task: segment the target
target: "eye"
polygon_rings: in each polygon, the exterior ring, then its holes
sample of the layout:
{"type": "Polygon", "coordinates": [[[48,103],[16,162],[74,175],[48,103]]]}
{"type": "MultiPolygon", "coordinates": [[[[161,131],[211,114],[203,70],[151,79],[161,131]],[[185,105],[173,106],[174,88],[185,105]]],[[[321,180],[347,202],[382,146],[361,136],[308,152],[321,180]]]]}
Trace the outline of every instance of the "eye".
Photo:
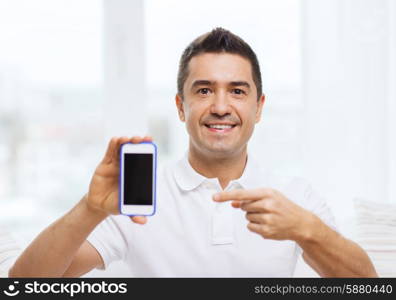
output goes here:
{"type": "Polygon", "coordinates": [[[232,90],[235,94],[239,95],[246,94],[245,91],[244,91],[240,89],[237,88],[232,90]]]}
{"type": "Polygon", "coordinates": [[[209,94],[210,90],[209,88],[202,88],[197,91],[197,92],[203,95],[205,95],[209,94]]]}

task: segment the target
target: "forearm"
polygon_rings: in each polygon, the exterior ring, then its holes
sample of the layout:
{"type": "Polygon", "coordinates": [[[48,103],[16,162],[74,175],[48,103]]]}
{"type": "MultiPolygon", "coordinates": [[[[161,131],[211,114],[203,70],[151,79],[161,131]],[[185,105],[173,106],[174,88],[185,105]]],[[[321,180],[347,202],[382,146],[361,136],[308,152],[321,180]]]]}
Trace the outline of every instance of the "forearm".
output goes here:
{"type": "Polygon", "coordinates": [[[312,216],[307,223],[308,229],[304,231],[306,233],[297,241],[304,252],[304,259],[323,277],[377,277],[377,273],[368,256],[362,248],[355,243],[345,238],[322,222],[317,216],[312,216]]]}
{"type": "Polygon", "coordinates": [[[83,198],[75,207],[64,216],[56,221],[39,234],[35,239],[19,257],[9,272],[9,277],[61,277],[66,271],[78,249],[97,225],[106,218],[106,214],[94,211],[89,208],[83,198]]]}

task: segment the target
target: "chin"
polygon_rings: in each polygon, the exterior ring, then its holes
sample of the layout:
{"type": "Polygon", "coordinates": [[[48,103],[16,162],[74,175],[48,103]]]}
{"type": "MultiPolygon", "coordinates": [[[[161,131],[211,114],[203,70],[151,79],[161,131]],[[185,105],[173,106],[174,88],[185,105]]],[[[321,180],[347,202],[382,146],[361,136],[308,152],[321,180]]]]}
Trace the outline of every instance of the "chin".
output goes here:
{"type": "Polygon", "coordinates": [[[208,152],[212,155],[214,155],[218,157],[224,157],[229,156],[235,154],[235,152],[237,152],[238,147],[235,147],[223,145],[217,145],[219,146],[214,145],[210,145],[210,146],[206,148],[207,152],[208,152]]]}

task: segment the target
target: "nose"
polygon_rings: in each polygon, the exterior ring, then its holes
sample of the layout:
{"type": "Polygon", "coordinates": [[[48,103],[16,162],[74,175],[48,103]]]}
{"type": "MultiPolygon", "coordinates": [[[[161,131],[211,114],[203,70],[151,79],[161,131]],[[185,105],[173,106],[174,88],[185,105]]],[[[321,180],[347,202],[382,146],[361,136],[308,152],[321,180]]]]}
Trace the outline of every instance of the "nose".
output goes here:
{"type": "Polygon", "coordinates": [[[229,101],[227,97],[226,93],[221,92],[214,95],[211,105],[210,110],[212,114],[220,115],[218,116],[223,116],[231,113],[231,109],[229,101]]]}

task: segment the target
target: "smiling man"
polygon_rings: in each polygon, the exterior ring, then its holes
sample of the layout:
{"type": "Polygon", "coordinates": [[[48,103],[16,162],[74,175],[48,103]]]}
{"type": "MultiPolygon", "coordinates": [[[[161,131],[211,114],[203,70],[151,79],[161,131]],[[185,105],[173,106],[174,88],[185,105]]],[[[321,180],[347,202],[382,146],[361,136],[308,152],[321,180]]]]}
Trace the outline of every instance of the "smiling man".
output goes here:
{"type": "MultiPolygon", "coordinates": [[[[260,73],[256,74],[257,85],[253,77],[252,68],[248,59],[234,53],[225,52],[215,53],[205,52],[191,57],[184,55],[181,61],[178,82],[178,93],[176,97],[176,102],[180,119],[185,122],[190,138],[188,158],[191,165],[197,172],[209,178],[218,178],[220,185],[224,189],[230,180],[241,177],[247,160],[247,143],[253,132],[255,123],[260,120],[264,97],[261,92],[261,82],[260,73]]],[[[205,43],[212,44],[211,35],[205,43]]],[[[213,38],[220,38],[218,35],[213,38]]]]}
{"type": "Polygon", "coordinates": [[[254,52],[243,40],[226,30],[219,28],[199,37],[188,46],[181,57],[178,76],[178,92],[175,99],[180,121],[185,122],[189,138],[189,149],[181,160],[164,168],[159,174],[158,183],[157,214],[148,221],[145,217],[127,217],[118,214],[118,196],[119,146],[126,142],[138,143],[150,137],[113,138],[102,161],[95,171],[88,192],[71,211],[44,230],[23,253],[10,271],[10,276],[34,277],[39,276],[81,276],[94,268],[105,269],[114,261],[123,259],[135,277],[281,277],[293,275],[297,259],[301,255],[310,266],[322,276],[363,277],[377,277],[374,267],[365,252],[355,243],[342,237],[336,230],[333,218],[325,202],[304,180],[279,178],[262,170],[246,148],[256,123],[260,121],[264,101],[259,64],[254,52]]]}

